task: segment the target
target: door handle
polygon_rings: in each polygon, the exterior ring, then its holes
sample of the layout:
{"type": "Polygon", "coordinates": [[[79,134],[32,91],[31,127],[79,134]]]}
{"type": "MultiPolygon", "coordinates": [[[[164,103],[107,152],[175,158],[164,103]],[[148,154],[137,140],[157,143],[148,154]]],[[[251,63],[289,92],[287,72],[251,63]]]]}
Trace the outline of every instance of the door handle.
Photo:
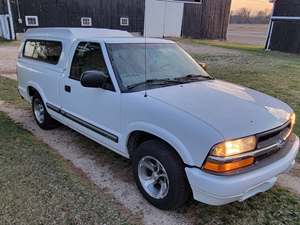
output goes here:
{"type": "Polygon", "coordinates": [[[71,91],[71,87],[67,85],[66,84],[64,88],[65,90],[65,91],[70,93],[71,91]]]}

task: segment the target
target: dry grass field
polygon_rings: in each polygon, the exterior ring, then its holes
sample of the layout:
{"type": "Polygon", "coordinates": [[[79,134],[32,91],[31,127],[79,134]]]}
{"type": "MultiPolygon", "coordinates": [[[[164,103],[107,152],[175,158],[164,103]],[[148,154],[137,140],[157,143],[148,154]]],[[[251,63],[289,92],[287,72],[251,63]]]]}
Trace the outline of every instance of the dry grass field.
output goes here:
{"type": "Polygon", "coordinates": [[[264,46],[266,41],[268,29],[268,25],[264,24],[229,24],[229,26],[227,36],[227,40],[230,42],[244,44],[248,44],[259,45],[264,46]]]}

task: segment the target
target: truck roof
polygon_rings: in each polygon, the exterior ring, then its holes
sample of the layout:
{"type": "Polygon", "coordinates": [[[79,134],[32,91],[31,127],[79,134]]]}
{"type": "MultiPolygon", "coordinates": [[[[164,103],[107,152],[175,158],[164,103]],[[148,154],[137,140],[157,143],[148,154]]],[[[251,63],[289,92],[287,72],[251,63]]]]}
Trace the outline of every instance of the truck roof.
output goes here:
{"type": "Polygon", "coordinates": [[[108,43],[174,43],[174,42],[167,40],[155,38],[151,38],[137,37],[126,31],[109,29],[93,28],[68,28],[57,27],[53,28],[35,28],[27,30],[24,36],[25,39],[31,39],[35,38],[42,39],[60,39],[69,40],[72,42],[77,39],[84,39],[93,40],[97,41],[97,40],[101,39],[108,43]]]}
{"type": "Polygon", "coordinates": [[[38,28],[28,29],[25,34],[25,38],[39,37],[43,37],[67,39],[71,39],[94,38],[120,37],[133,37],[133,35],[126,31],[108,29],[88,28],[64,28],[58,27],[56,28],[38,28]]]}

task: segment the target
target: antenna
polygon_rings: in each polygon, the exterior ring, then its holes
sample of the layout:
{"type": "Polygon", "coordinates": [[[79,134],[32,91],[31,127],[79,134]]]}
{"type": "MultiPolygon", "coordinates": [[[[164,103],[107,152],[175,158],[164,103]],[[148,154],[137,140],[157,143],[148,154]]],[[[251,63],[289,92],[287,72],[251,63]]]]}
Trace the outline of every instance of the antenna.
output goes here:
{"type": "Polygon", "coordinates": [[[146,26],[147,22],[145,17],[144,30],[144,39],[145,55],[145,72],[144,77],[145,75],[145,79],[144,88],[145,86],[144,93],[144,97],[147,97],[147,81],[146,83],[147,79],[147,42],[146,44],[147,40],[147,36],[146,33],[147,31],[146,26]]]}

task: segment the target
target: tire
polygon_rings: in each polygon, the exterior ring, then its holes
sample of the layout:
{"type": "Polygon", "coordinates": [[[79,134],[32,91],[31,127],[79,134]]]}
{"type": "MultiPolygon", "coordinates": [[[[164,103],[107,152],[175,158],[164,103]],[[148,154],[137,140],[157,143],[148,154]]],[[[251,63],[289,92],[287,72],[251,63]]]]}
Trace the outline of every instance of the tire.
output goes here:
{"type": "Polygon", "coordinates": [[[173,210],[179,208],[185,204],[191,195],[191,190],[188,182],[186,176],[183,163],[173,149],[167,144],[158,140],[150,140],[141,144],[137,149],[132,159],[133,163],[133,171],[135,180],[138,188],[147,201],[156,207],[163,210],[173,210]],[[158,179],[153,186],[153,180],[157,179],[158,176],[158,179]],[[158,172],[158,167],[153,165],[158,165],[160,168],[160,172],[158,172]],[[156,172],[152,172],[154,167],[156,172]],[[165,184],[169,184],[167,189],[165,184]],[[149,165],[152,165],[150,170],[149,165]],[[164,175],[165,172],[167,176],[164,175]],[[149,187],[151,188],[144,188],[149,187]]]}
{"type": "Polygon", "coordinates": [[[55,128],[58,126],[58,122],[51,117],[48,112],[42,99],[38,93],[36,93],[33,95],[32,102],[32,111],[36,122],[40,128],[46,130],[50,130],[55,128]]]}

